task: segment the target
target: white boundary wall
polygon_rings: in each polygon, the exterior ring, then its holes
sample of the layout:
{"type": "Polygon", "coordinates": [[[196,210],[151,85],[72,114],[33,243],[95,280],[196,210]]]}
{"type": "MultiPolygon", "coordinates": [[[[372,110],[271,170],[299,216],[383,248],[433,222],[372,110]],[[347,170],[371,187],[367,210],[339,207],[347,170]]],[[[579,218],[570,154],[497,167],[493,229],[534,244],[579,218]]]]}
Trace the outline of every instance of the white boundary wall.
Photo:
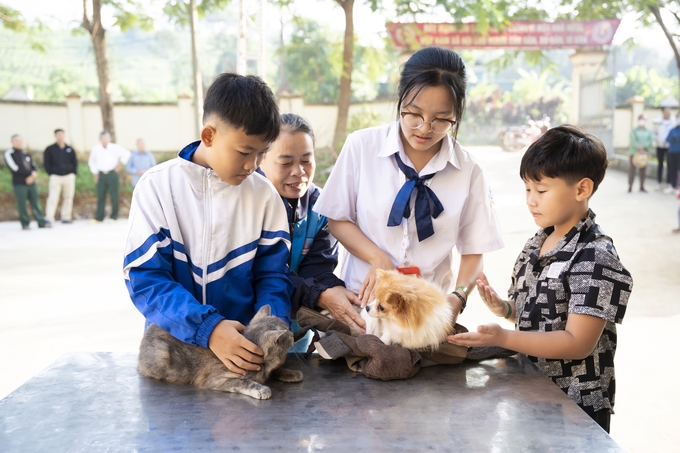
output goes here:
{"type": "MultiPolygon", "coordinates": [[[[57,128],[65,129],[67,142],[75,148],[82,160],[86,159],[90,149],[97,142],[101,128],[101,113],[98,103],[82,103],[78,94],[73,94],[63,103],[0,101],[0,150],[8,149],[11,135],[18,133],[22,135],[27,149],[34,151],[41,151],[54,142],[53,130],[57,128]]],[[[149,149],[156,152],[176,152],[189,142],[195,139],[192,123],[193,111],[191,99],[187,96],[181,96],[176,103],[123,103],[114,105],[114,115],[118,143],[129,149],[134,149],[137,138],[144,138],[149,149]]],[[[317,138],[317,148],[330,147],[334,131],[337,111],[336,105],[323,105],[305,104],[301,96],[284,95],[279,98],[281,113],[298,113],[310,122],[317,138]]],[[[628,148],[630,129],[635,126],[633,106],[616,108],[614,143],[616,149],[628,148]]],[[[393,121],[396,116],[396,103],[389,101],[350,105],[350,117],[367,109],[376,113],[382,122],[393,121]]],[[[645,108],[649,124],[662,115],[660,109],[645,108]]]]}
{"type": "MultiPolygon", "coordinates": [[[[26,148],[32,151],[41,151],[54,142],[53,131],[58,128],[64,129],[67,142],[76,149],[81,159],[85,159],[92,146],[97,143],[102,128],[101,113],[98,103],[82,103],[78,95],[71,95],[65,103],[0,101],[0,149],[7,149],[10,145],[10,136],[16,133],[23,135],[26,148]]],[[[180,97],[177,103],[123,103],[114,105],[114,117],[118,144],[132,150],[138,138],[144,138],[149,150],[157,152],[176,152],[196,137],[193,128],[193,109],[190,97],[180,97]]],[[[331,145],[338,110],[335,105],[308,105],[298,96],[281,97],[279,102],[282,113],[296,113],[309,120],[316,135],[318,148],[324,148],[331,145]]],[[[395,118],[395,104],[391,102],[375,102],[364,104],[353,104],[350,109],[350,116],[368,108],[376,112],[382,121],[387,122],[395,118]]]]}

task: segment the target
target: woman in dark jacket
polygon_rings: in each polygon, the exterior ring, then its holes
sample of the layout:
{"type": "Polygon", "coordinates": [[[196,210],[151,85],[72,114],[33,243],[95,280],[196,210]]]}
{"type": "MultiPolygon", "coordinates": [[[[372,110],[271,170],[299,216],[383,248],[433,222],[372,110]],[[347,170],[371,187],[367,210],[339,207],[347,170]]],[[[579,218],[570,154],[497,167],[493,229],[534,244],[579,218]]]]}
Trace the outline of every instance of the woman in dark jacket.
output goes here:
{"type": "Polygon", "coordinates": [[[285,113],[281,118],[281,131],[279,136],[270,148],[260,166],[260,171],[270,180],[281,196],[287,210],[291,237],[291,255],[290,259],[291,277],[294,287],[291,316],[294,320],[297,310],[301,307],[327,309],[335,319],[341,320],[356,330],[363,332],[366,325],[352,305],[360,306],[360,301],[354,293],[344,287],[343,281],[336,277],[333,272],[338,262],[338,243],[329,231],[327,218],[316,213],[313,209],[321,190],[312,183],[316,166],[314,154],[314,134],[308,122],[298,115],[285,113]]]}

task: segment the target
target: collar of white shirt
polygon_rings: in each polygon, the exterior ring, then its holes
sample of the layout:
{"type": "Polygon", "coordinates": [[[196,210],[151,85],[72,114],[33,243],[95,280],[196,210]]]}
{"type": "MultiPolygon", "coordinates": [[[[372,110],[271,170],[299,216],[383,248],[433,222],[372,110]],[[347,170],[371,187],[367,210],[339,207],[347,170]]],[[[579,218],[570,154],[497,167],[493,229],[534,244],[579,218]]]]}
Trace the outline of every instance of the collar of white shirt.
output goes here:
{"type": "MultiPolygon", "coordinates": [[[[453,144],[454,141],[450,135],[446,134],[442,141],[440,150],[428,164],[420,171],[419,175],[421,176],[437,172],[443,170],[448,162],[457,169],[461,169],[455,148],[458,144],[453,144]]],[[[387,136],[378,154],[378,157],[389,157],[398,152],[400,157],[405,164],[414,168],[413,164],[405,153],[400,134],[400,121],[395,121],[389,125],[387,132],[387,136]]]]}

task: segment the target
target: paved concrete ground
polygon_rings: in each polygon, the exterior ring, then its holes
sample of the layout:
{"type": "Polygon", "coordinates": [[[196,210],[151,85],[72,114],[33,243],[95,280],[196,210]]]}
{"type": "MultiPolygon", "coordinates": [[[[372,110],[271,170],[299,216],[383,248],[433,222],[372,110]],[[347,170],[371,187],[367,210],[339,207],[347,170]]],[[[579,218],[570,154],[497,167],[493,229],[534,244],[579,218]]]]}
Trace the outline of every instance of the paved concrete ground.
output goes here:
{"type": "MultiPolygon", "coordinates": [[[[0,223],[0,398],[4,397],[64,353],[71,351],[135,351],[141,338],[143,319],[129,301],[120,271],[127,226],[124,220],[114,224],[92,225],[82,222],[67,225],[57,224],[52,230],[21,231],[18,221],[0,223]]],[[[620,171],[610,171],[591,203],[605,232],[613,237],[622,260],[633,276],[635,284],[624,323],[619,329],[619,349],[616,356],[617,378],[617,403],[612,422],[612,437],[629,452],[680,452],[678,373],[677,352],[680,345],[680,265],[680,236],[669,233],[677,225],[678,200],[660,192],[626,194],[626,176],[620,171]]],[[[514,260],[527,238],[537,230],[524,204],[524,186],[517,175],[521,153],[504,153],[495,147],[480,147],[473,150],[485,166],[493,185],[496,207],[501,220],[506,248],[485,256],[486,270],[492,284],[500,291],[506,289],[514,260]]],[[[470,306],[460,321],[469,328],[494,319],[474,295],[470,306]]]]}

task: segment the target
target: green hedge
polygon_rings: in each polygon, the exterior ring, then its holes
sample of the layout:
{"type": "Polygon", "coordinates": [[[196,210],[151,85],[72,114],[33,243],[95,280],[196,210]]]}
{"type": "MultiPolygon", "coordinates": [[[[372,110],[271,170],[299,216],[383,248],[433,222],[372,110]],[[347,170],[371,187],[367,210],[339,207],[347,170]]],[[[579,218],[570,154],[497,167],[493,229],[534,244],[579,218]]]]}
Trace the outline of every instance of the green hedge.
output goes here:
{"type": "MultiPolygon", "coordinates": [[[[96,195],[96,185],[94,182],[93,176],[88,167],[87,163],[79,163],[78,168],[78,172],[76,176],[76,192],[94,196],[96,195]]],[[[0,164],[0,193],[9,193],[13,192],[11,171],[5,166],[0,164]]],[[[49,177],[42,167],[38,172],[38,193],[48,193],[49,177]]],[[[132,192],[132,188],[128,179],[121,188],[121,192],[132,192]]]]}

